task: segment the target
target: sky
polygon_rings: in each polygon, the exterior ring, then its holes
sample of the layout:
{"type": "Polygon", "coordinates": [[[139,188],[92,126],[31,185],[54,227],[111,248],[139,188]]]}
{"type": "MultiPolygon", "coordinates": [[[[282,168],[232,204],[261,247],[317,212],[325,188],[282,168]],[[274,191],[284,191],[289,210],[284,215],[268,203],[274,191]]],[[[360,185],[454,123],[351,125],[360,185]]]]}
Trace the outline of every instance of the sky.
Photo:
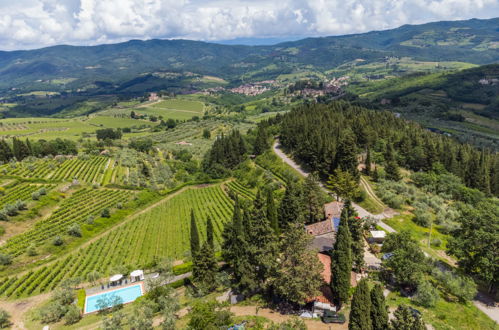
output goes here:
{"type": "Polygon", "coordinates": [[[132,39],[187,39],[213,41],[238,39],[245,40],[283,40],[311,36],[341,35],[394,28],[406,24],[419,24],[433,21],[499,17],[499,0],[281,0],[277,1],[267,0],[242,1],[238,0],[0,0],[0,49],[6,50],[39,48],[58,44],[89,45],[120,42],[132,39]]]}

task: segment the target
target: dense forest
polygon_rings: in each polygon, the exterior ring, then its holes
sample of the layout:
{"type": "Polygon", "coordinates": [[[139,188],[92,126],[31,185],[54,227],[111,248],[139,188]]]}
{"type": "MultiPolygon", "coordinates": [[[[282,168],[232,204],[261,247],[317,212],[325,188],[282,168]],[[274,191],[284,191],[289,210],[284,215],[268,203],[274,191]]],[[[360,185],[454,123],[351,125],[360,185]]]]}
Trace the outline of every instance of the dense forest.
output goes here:
{"type": "MultiPolygon", "coordinates": [[[[420,125],[398,118],[390,112],[368,110],[345,102],[336,102],[329,104],[304,105],[283,116],[281,126],[281,142],[296,158],[310,166],[312,170],[318,171],[322,177],[326,177],[337,168],[348,171],[357,176],[357,155],[368,151],[375,163],[404,167],[414,171],[428,171],[440,164],[451,173],[459,177],[469,188],[476,188],[487,194],[499,195],[499,155],[486,150],[478,150],[469,145],[458,143],[452,138],[425,130],[420,125]]],[[[471,189],[455,192],[463,198],[471,193],[471,189]]]]}

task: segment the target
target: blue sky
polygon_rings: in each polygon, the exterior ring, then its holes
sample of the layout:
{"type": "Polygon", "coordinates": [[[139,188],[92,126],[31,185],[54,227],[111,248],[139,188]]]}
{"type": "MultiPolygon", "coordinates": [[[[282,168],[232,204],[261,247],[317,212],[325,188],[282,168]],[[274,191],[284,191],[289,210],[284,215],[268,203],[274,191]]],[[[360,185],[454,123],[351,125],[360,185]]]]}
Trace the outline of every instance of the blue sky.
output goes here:
{"type": "Polygon", "coordinates": [[[236,39],[251,40],[260,38],[282,40],[311,36],[339,35],[394,28],[404,24],[417,24],[442,20],[454,20],[474,18],[490,18],[499,16],[499,0],[293,0],[265,1],[211,0],[0,0],[0,50],[29,49],[59,44],[90,45],[119,42],[131,39],[178,38],[211,41],[236,39]]]}

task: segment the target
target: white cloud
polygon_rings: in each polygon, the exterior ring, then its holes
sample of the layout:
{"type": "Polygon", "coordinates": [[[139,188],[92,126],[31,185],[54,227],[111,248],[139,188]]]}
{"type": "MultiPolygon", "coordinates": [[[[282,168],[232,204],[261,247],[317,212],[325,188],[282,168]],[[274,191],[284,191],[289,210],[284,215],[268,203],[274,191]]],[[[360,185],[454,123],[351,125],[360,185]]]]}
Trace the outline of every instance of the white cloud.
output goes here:
{"type": "Polygon", "coordinates": [[[11,49],[32,48],[56,44],[93,44],[107,42],[117,42],[134,38],[142,39],[153,38],[185,38],[201,40],[220,40],[244,37],[276,37],[332,35],[355,33],[391,28],[406,24],[417,24],[431,21],[473,18],[487,18],[499,16],[499,0],[284,0],[274,1],[256,0],[252,1],[230,0],[11,0],[0,0],[0,49],[11,49]]]}

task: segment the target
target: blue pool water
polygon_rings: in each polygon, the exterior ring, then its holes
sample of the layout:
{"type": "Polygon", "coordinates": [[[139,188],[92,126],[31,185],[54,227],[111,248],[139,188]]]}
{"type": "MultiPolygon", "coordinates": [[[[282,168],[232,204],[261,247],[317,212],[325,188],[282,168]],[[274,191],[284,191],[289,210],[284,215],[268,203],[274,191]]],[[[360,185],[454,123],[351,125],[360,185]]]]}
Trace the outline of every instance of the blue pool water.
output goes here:
{"type": "Polygon", "coordinates": [[[142,295],[142,290],[140,284],[135,285],[110,291],[104,292],[100,294],[93,295],[86,298],[85,309],[85,313],[89,313],[94,312],[99,310],[98,306],[98,300],[104,298],[109,301],[113,299],[116,296],[120,298],[122,303],[126,303],[131,302],[135,300],[142,295]]]}

